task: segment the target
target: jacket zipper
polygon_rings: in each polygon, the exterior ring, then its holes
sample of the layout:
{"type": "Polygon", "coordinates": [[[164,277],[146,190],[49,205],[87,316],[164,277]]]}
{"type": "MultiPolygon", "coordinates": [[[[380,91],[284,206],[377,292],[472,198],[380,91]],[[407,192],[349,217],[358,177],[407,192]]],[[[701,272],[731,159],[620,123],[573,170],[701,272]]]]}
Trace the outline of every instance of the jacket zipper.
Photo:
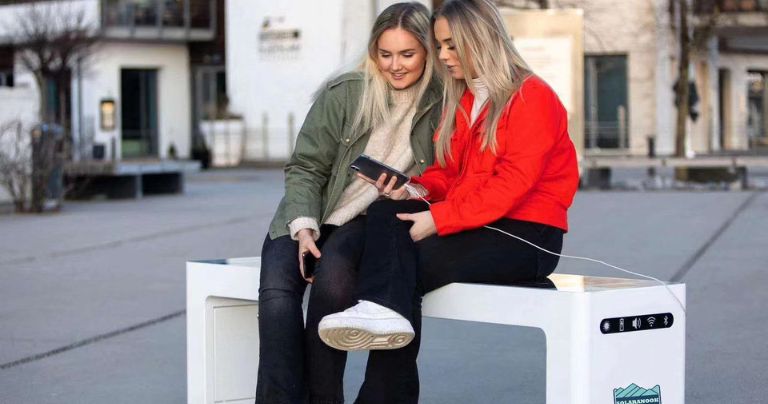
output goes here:
{"type": "MultiPolygon", "coordinates": [[[[432,102],[416,115],[412,121],[410,130],[411,134],[411,137],[413,137],[413,130],[417,124],[432,107],[436,102],[432,102]]],[[[422,168],[420,163],[417,158],[416,153],[412,153],[412,158],[419,173],[419,175],[422,175],[424,171],[422,168]]],[[[414,144],[412,141],[412,150],[414,144]]],[[[431,135],[434,136],[434,133],[431,135]]]]}

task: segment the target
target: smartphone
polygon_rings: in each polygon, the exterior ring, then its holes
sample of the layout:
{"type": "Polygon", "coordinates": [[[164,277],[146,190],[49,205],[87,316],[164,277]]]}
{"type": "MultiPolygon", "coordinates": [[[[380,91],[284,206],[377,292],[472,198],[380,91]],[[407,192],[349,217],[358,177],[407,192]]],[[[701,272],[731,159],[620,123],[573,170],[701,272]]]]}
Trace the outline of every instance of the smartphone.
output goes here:
{"type": "Polygon", "coordinates": [[[302,257],[304,269],[304,274],[305,278],[310,278],[313,276],[317,259],[315,257],[311,252],[308,252],[304,254],[303,253],[302,257]]]}
{"type": "Polygon", "coordinates": [[[385,184],[389,182],[394,175],[397,179],[393,189],[398,189],[408,182],[409,176],[381,162],[376,160],[365,154],[362,154],[352,162],[350,166],[350,169],[354,170],[373,180],[377,180],[382,173],[387,174],[385,184]]]}

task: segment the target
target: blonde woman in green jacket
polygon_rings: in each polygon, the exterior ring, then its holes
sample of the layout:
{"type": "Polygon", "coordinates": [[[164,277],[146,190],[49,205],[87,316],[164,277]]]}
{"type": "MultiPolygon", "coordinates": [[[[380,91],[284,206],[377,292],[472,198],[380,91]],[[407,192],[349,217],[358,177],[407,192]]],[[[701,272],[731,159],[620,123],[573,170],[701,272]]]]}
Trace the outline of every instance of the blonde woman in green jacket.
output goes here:
{"type": "MultiPolygon", "coordinates": [[[[350,172],[349,164],[363,152],[404,172],[419,174],[433,161],[432,135],[441,116],[441,86],[433,80],[432,34],[428,10],[420,3],[398,3],[387,8],[378,17],[373,26],[366,56],[358,69],[328,82],[320,92],[307,116],[297,139],[296,148],[286,167],[285,195],[279,205],[263,246],[261,270],[259,315],[260,357],[256,403],[268,404],[297,403],[342,403],[344,399],[342,382],[347,353],[326,346],[318,337],[317,326],[322,316],[352,307],[357,266],[364,242],[365,212],[369,204],[379,198],[378,190],[350,172]],[[301,304],[307,283],[313,283],[305,331],[301,304]],[[305,276],[304,262],[316,261],[313,276],[305,276]]],[[[395,374],[380,375],[375,371],[388,361],[386,353],[376,352],[369,357],[368,376],[359,393],[358,403],[387,403],[410,402],[414,392],[395,374]]]]}

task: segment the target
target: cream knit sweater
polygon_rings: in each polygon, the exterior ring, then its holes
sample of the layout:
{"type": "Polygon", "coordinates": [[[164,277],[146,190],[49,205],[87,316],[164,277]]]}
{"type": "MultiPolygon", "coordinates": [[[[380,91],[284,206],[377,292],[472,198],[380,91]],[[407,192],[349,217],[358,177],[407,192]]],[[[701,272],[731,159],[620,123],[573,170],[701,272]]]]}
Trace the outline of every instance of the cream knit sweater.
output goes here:
{"type": "Polygon", "coordinates": [[[471,80],[471,85],[470,90],[474,96],[474,100],[471,113],[470,120],[470,125],[474,124],[486,102],[489,96],[489,91],[487,86],[482,78],[476,78],[471,80]]]}
{"type": "MultiPolygon", "coordinates": [[[[416,111],[414,100],[419,86],[412,86],[404,90],[391,90],[392,102],[391,115],[389,119],[373,129],[365,149],[364,153],[375,159],[403,172],[407,172],[411,170],[414,164],[413,153],[410,142],[411,124],[416,111]]],[[[365,211],[367,207],[379,197],[378,191],[375,187],[356,177],[345,189],[339,201],[324,223],[333,225],[341,226],[365,211]]],[[[317,218],[300,217],[290,222],[289,227],[291,236],[294,240],[299,230],[306,228],[313,230],[315,241],[320,234],[317,218]]]]}

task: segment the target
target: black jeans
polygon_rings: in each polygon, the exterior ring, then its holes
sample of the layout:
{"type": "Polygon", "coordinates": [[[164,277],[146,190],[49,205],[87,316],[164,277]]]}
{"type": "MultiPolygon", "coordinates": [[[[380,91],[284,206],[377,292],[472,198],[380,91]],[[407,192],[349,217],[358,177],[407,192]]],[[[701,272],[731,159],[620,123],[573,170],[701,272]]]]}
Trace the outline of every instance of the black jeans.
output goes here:
{"type": "MultiPolygon", "coordinates": [[[[311,404],[339,404],[344,402],[343,379],[347,356],[347,352],[334,349],[326,345],[319,337],[317,329],[321,319],[326,315],[345,310],[358,302],[354,299],[358,277],[357,272],[365,241],[366,217],[360,216],[341,227],[330,236],[322,248],[323,255],[315,270],[315,279],[310,291],[310,295],[305,337],[306,341],[305,349],[307,368],[307,380],[311,404]]],[[[360,389],[356,403],[369,404],[416,403],[418,396],[418,379],[414,382],[396,367],[405,361],[404,353],[386,355],[379,351],[371,351],[369,355],[364,382],[360,389]]]]}
{"type": "MultiPolygon", "coordinates": [[[[304,340],[305,331],[302,306],[303,297],[308,283],[301,277],[298,259],[298,242],[293,240],[288,236],[279,237],[273,240],[267,235],[262,248],[259,296],[259,359],[256,404],[304,404],[308,402],[308,394],[305,384],[305,363],[304,340]]],[[[324,257],[334,258],[334,252],[323,249],[325,242],[336,230],[336,226],[321,226],[321,237],[316,243],[324,257]]]]}
{"type": "Polygon", "coordinates": [[[300,274],[298,260],[298,243],[287,236],[280,237],[273,240],[267,234],[262,250],[259,296],[259,359],[256,404],[305,404],[307,399],[304,383],[304,353],[303,346],[304,328],[302,306],[302,300],[307,284],[300,274]]]}
{"type": "MultiPolygon", "coordinates": [[[[368,208],[364,252],[359,269],[357,298],[372,301],[395,310],[412,322],[417,335],[412,343],[402,349],[390,351],[377,351],[384,355],[395,355],[398,359],[390,361],[391,372],[402,372],[408,386],[415,383],[418,392],[418,374],[416,368],[416,358],[419,350],[421,325],[421,295],[453,282],[499,284],[504,285],[538,280],[552,274],[560,258],[537,249],[523,242],[491,229],[479,228],[445,236],[433,235],[415,244],[410,237],[411,222],[404,222],[395,217],[396,213],[412,213],[427,210],[429,205],[420,201],[378,201],[368,208]]],[[[564,231],[542,224],[509,219],[502,219],[489,225],[520,237],[552,252],[561,253],[564,231]]],[[[392,401],[392,403],[416,402],[417,398],[410,401],[392,401]]]]}
{"type": "MultiPolygon", "coordinates": [[[[302,298],[307,285],[300,275],[298,265],[298,243],[285,236],[272,240],[267,235],[262,253],[259,313],[260,355],[256,404],[330,404],[343,403],[343,376],[346,363],[346,352],[333,349],[324,344],[319,337],[316,327],[323,316],[346,309],[357,302],[353,298],[357,280],[357,268],[363,252],[366,220],[364,216],[359,216],[341,227],[321,226],[321,238],[317,243],[322,255],[315,268],[315,280],[310,292],[310,300],[305,330],[302,314],[302,298]]],[[[366,404],[399,402],[388,399],[401,390],[398,386],[392,391],[392,385],[403,386],[403,380],[389,378],[388,357],[374,354],[369,357],[366,380],[361,388],[357,402],[366,404]]]]}

